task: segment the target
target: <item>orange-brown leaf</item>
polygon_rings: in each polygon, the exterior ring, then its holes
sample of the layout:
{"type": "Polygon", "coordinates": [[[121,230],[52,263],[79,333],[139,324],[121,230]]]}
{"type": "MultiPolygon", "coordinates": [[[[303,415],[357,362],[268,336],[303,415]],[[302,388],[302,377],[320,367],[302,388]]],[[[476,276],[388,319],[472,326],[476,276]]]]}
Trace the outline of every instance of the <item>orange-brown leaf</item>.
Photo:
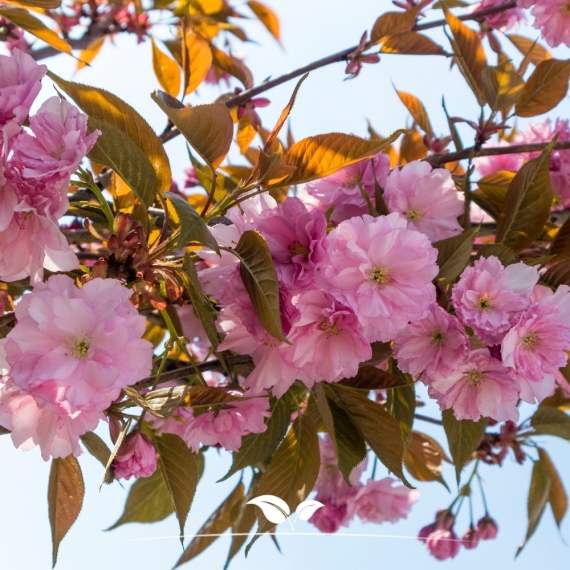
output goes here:
{"type": "Polygon", "coordinates": [[[426,111],[424,106],[420,100],[412,94],[405,92],[395,90],[402,102],[406,107],[418,125],[424,132],[430,136],[433,136],[432,128],[426,111]]]}
{"type": "Polygon", "coordinates": [[[213,56],[208,41],[198,34],[192,31],[187,31],[185,38],[185,42],[187,51],[188,71],[189,78],[188,85],[186,89],[186,95],[194,92],[205,79],[212,64],[213,56]]]}
{"type": "Polygon", "coordinates": [[[267,6],[255,0],[250,0],[247,4],[254,13],[275,39],[280,43],[280,24],[277,15],[267,6]]]}
{"type": "Polygon", "coordinates": [[[513,34],[510,34],[506,36],[523,56],[526,56],[530,53],[529,58],[530,62],[534,64],[535,66],[539,64],[543,61],[552,58],[552,54],[546,49],[535,41],[525,37],[513,34]]]}
{"type": "Polygon", "coordinates": [[[76,72],[88,65],[93,61],[100,51],[103,45],[105,40],[105,36],[96,39],[86,48],[80,52],[79,59],[77,65],[76,72]]]}
{"type": "Polygon", "coordinates": [[[180,69],[177,63],[158,48],[153,38],[151,36],[152,52],[152,59],[154,72],[162,89],[174,97],[179,96],[181,85],[181,74],[180,69]]]}
{"type": "Polygon", "coordinates": [[[210,45],[213,58],[213,62],[217,67],[236,78],[244,85],[245,89],[250,89],[253,85],[253,78],[250,70],[238,59],[229,55],[212,45],[210,45]]]}
{"type": "Polygon", "coordinates": [[[383,44],[380,50],[383,53],[421,55],[448,55],[443,48],[428,37],[419,33],[412,31],[406,31],[388,37],[383,44]]]}

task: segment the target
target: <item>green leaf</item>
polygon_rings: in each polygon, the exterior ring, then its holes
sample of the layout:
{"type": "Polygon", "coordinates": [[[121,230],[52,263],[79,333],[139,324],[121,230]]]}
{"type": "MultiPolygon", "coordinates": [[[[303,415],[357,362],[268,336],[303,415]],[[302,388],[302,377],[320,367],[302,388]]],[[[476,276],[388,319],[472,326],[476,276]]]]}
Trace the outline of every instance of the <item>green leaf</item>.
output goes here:
{"type": "Polygon", "coordinates": [[[528,498],[528,528],[524,542],[517,550],[516,556],[518,556],[535,531],[541,518],[549,499],[551,484],[549,472],[545,463],[540,460],[534,463],[528,498]]]}
{"type": "Polygon", "coordinates": [[[186,107],[175,98],[162,91],[157,91],[150,95],[198,154],[208,165],[214,173],[221,164],[229,151],[233,136],[233,121],[226,105],[219,103],[186,107]]]}
{"type": "Polygon", "coordinates": [[[477,260],[482,257],[487,258],[493,256],[497,257],[499,260],[505,267],[514,263],[518,263],[518,259],[515,253],[509,248],[501,244],[486,244],[481,247],[476,257],[477,260]]]}
{"type": "Polygon", "coordinates": [[[570,441],[570,417],[558,408],[547,406],[540,406],[530,420],[532,426],[538,434],[556,436],[570,441]]]}
{"type": "Polygon", "coordinates": [[[81,441],[85,446],[89,453],[99,460],[104,467],[107,465],[111,452],[105,443],[98,435],[93,432],[88,432],[80,436],[81,441]]]}
{"type": "Polygon", "coordinates": [[[368,390],[380,390],[394,388],[400,388],[408,385],[408,381],[404,378],[392,373],[380,369],[373,366],[362,366],[355,377],[344,379],[337,384],[357,389],[368,390]]]}
{"type": "Polygon", "coordinates": [[[156,176],[151,164],[139,146],[125,133],[110,123],[89,116],[89,131],[97,129],[102,133],[87,156],[93,161],[111,168],[122,178],[144,205],[148,208],[153,204],[157,188],[156,176]]]}
{"type": "Polygon", "coordinates": [[[347,413],[350,419],[356,426],[372,450],[383,464],[403,481],[407,486],[411,487],[404,474],[402,465],[404,453],[404,447],[400,425],[381,405],[370,400],[365,396],[350,388],[334,384],[332,388],[339,398],[340,403],[347,413]]]}
{"type": "Polygon", "coordinates": [[[554,288],[556,288],[560,285],[570,285],[570,260],[563,260],[551,266],[541,277],[541,281],[549,285],[554,288]]]}
{"type": "Polygon", "coordinates": [[[510,61],[506,61],[496,67],[488,66],[483,69],[481,74],[482,86],[488,104],[492,111],[498,111],[510,107],[516,103],[521,95],[525,85],[524,81],[520,75],[514,69],[510,61]]]}
{"type": "Polygon", "coordinates": [[[165,195],[170,201],[174,208],[180,220],[180,235],[178,241],[177,248],[184,248],[188,242],[192,241],[197,242],[213,250],[220,256],[219,247],[212,233],[204,221],[192,206],[183,198],[171,192],[166,192],[165,195]]]}
{"type": "MultiPolygon", "coordinates": [[[[259,483],[259,495],[273,495],[283,499],[293,513],[297,507],[312,491],[317,479],[320,466],[320,456],[318,436],[315,426],[309,418],[299,415],[289,430],[285,438],[273,456],[259,483]]],[[[266,532],[275,525],[266,520],[260,510],[258,516],[260,533],[266,532]]]]}
{"type": "Polygon", "coordinates": [[[442,411],[442,415],[443,425],[448,441],[449,448],[456,471],[457,481],[459,485],[461,471],[465,464],[470,461],[473,453],[477,448],[484,433],[488,421],[485,417],[476,422],[469,420],[457,420],[452,409],[442,411]]]}
{"type": "Polygon", "coordinates": [[[505,200],[505,204],[497,228],[497,243],[501,243],[518,252],[527,247],[540,235],[549,216],[553,200],[550,177],[550,155],[556,140],[556,136],[539,156],[523,165],[511,182],[505,200]]]}
{"type": "Polygon", "coordinates": [[[549,254],[556,255],[570,256],[570,218],[567,218],[558,231],[554,240],[551,246],[548,251],[549,254]]]}
{"type": "Polygon", "coordinates": [[[279,293],[277,277],[270,252],[265,239],[257,231],[249,230],[243,233],[234,251],[240,259],[240,275],[260,321],[269,334],[278,339],[287,341],[282,331],[279,300],[279,293]]]}
{"type": "MultiPolygon", "coordinates": [[[[104,483],[109,484],[113,482],[114,478],[114,472],[112,466],[113,461],[119,450],[125,438],[130,426],[132,422],[132,419],[129,419],[122,427],[120,432],[118,436],[113,449],[110,454],[106,464],[103,476],[100,487],[100,490],[104,483]]],[[[122,425],[116,419],[118,425],[122,425]]]]}
{"type": "Polygon", "coordinates": [[[152,476],[145,478],[139,478],[132,485],[129,490],[123,514],[108,530],[112,530],[124,524],[133,522],[142,523],[151,523],[163,520],[175,511],[174,510],[170,495],[160,472],[157,470],[152,476]]]}
{"type": "Polygon", "coordinates": [[[546,59],[538,64],[529,78],[515,107],[515,114],[521,117],[533,117],[547,112],[554,108],[563,100],[567,93],[570,74],[570,60],[563,61],[554,59],[546,59]]]}
{"type": "Polygon", "coordinates": [[[411,434],[415,413],[416,404],[415,387],[412,377],[408,374],[402,373],[396,365],[393,359],[391,359],[391,367],[395,374],[400,377],[406,382],[405,386],[394,389],[387,390],[387,399],[386,406],[388,411],[398,422],[401,429],[404,446],[407,446],[411,434]]]}
{"type": "Polygon", "coordinates": [[[174,510],[179,522],[181,541],[183,540],[184,527],[194,496],[198,479],[198,473],[196,461],[193,453],[179,436],[172,434],[166,433],[159,436],[152,436],[155,448],[159,455],[157,460],[163,480],[170,496],[174,510]]]}
{"type": "Polygon", "coordinates": [[[540,460],[544,463],[549,473],[550,483],[551,481],[549,496],[548,500],[551,506],[554,517],[558,527],[559,527],[568,509],[568,498],[561,479],[547,452],[543,448],[538,448],[540,460]]]}
{"type": "Polygon", "coordinates": [[[433,481],[437,481],[442,484],[449,490],[442,476],[442,461],[450,462],[439,443],[429,436],[420,432],[412,431],[407,447],[404,463],[409,473],[417,480],[426,482],[433,481]]]}
{"type": "Polygon", "coordinates": [[[91,117],[110,123],[128,135],[142,150],[154,169],[159,190],[164,193],[171,188],[172,180],[170,167],[167,155],[160,140],[147,122],[129,105],[116,96],[105,90],[64,80],[48,71],[48,77],[76,103],[81,110],[91,117]]]}
{"type": "Polygon", "coordinates": [[[474,202],[488,213],[493,219],[498,220],[503,209],[508,188],[515,175],[515,172],[505,171],[499,171],[483,177],[477,181],[478,189],[471,193],[471,197],[474,202]]]}
{"type": "Polygon", "coordinates": [[[438,251],[437,265],[440,269],[436,281],[443,286],[453,283],[466,267],[469,261],[473,248],[473,242],[478,228],[473,228],[456,236],[433,243],[433,245],[438,251]]]}
{"type": "Polygon", "coordinates": [[[228,473],[219,481],[224,481],[235,473],[249,466],[254,466],[263,462],[273,454],[285,436],[291,417],[291,412],[289,400],[286,395],[281,398],[272,400],[270,408],[271,416],[265,420],[267,427],[266,431],[256,434],[249,434],[243,437],[240,450],[234,453],[232,465],[228,473]]]}
{"type": "Polygon", "coordinates": [[[67,456],[69,457],[53,459],[50,471],[48,491],[48,505],[53,547],[52,566],[55,567],[60,543],[76,520],[81,510],[85,491],[84,483],[80,467],[76,458],[72,455],[67,456]]]}
{"type": "Polygon", "coordinates": [[[244,494],[244,487],[242,482],[240,481],[230,494],[219,506],[198,531],[174,566],[176,568],[196,557],[212,544],[218,537],[212,535],[224,533],[227,529],[231,527],[231,512],[234,507],[242,502],[244,494]],[[211,536],[200,536],[202,535],[209,535],[211,536]]]}

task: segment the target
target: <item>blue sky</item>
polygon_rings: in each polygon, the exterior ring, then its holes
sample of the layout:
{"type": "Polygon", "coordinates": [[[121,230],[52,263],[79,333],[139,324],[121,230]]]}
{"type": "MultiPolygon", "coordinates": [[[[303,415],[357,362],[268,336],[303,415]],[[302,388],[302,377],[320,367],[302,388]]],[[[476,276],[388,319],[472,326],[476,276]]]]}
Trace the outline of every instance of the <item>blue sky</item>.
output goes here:
{"type": "MultiPolygon", "coordinates": [[[[526,498],[530,481],[531,462],[519,467],[510,456],[501,468],[484,466],[482,470],[490,511],[500,524],[499,540],[483,543],[473,551],[462,551],[456,559],[442,563],[433,560],[415,537],[419,528],[431,521],[436,510],[447,505],[453,497],[438,483],[417,485],[422,495],[408,519],[396,525],[364,525],[356,523],[342,532],[383,534],[389,538],[357,538],[321,536],[284,536],[279,539],[283,554],[279,554],[268,537],[258,541],[246,561],[240,552],[232,564],[234,570],[309,568],[316,570],[335,568],[458,568],[525,569],[544,567],[554,570],[570,568],[570,552],[560,537],[548,507],[538,531],[516,563],[513,556],[526,531],[526,498]]],[[[478,105],[456,69],[450,72],[446,58],[384,55],[379,65],[366,66],[357,80],[343,81],[343,63],[313,72],[304,83],[292,114],[292,128],[295,138],[334,131],[366,135],[367,118],[383,135],[405,126],[409,118],[390,83],[423,99],[436,133],[446,133],[445,119],[440,102],[444,94],[450,114],[475,119],[478,105]]],[[[122,512],[126,490],[115,484],[98,492],[102,466],[88,454],[80,458],[87,490],[82,514],[60,547],[58,570],[94,570],[127,567],[143,570],[171,569],[181,552],[177,536],[178,524],[172,516],[160,523],[151,525],[130,524],[108,533],[101,531],[115,522],[122,512]]],[[[357,43],[363,31],[370,28],[378,15],[392,6],[387,0],[267,0],[282,18],[283,50],[258,23],[247,23],[247,34],[260,42],[239,47],[253,72],[256,83],[357,43]]],[[[43,462],[37,449],[26,453],[14,449],[8,436],[0,437],[3,467],[0,471],[0,567],[4,570],[39,570],[51,568],[51,543],[46,500],[49,465],[43,462]]],[[[148,95],[159,86],[151,70],[150,41],[137,46],[134,37],[118,37],[114,47],[107,44],[91,68],[80,71],[73,79],[108,89],[134,106],[158,132],[162,131],[166,120],[148,95]]],[[[208,451],[206,472],[199,486],[186,530],[188,535],[196,531],[237,482],[235,478],[220,484],[212,483],[225,473],[230,463],[229,455],[208,451]]],[[[570,443],[544,436],[543,441],[570,490],[570,443]]],[[[229,539],[224,537],[187,567],[221,570],[229,547],[229,539]]],[[[272,126],[289,98],[295,83],[286,84],[268,93],[272,105],[260,112],[266,128],[272,126]]],[[[182,183],[188,158],[181,137],[167,144],[175,179],[182,183]]],[[[53,72],[69,79],[75,67],[74,60],[62,55],[45,62],[53,72]]],[[[212,102],[220,93],[218,89],[206,87],[190,99],[196,103],[212,102]]],[[[441,428],[418,421],[414,427],[444,441],[441,428]]],[[[557,110],[555,116],[570,117],[570,105],[567,97],[557,110]]],[[[570,517],[562,524],[562,535],[570,542],[570,517]]],[[[311,533],[315,528],[307,523],[298,523],[297,530],[311,533]]],[[[38,101],[54,94],[47,82],[38,101]]],[[[429,34],[445,46],[446,41],[440,30],[429,34]]],[[[445,477],[453,491],[453,469],[447,468],[445,477]]],[[[555,52],[559,58],[570,58],[570,49],[560,49],[555,52]]],[[[431,404],[424,408],[426,415],[436,416],[438,410],[431,404]]],[[[467,529],[468,518],[460,518],[458,531],[467,529]]],[[[482,515],[482,507],[476,498],[475,517],[482,515]]],[[[240,163],[240,156],[232,154],[232,162],[240,163]]],[[[505,40],[505,47],[512,55],[516,54],[505,40]]],[[[536,38],[538,33],[529,29],[529,37],[536,38]]],[[[466,141],[471,135],[464,129],[466,141]]]]}

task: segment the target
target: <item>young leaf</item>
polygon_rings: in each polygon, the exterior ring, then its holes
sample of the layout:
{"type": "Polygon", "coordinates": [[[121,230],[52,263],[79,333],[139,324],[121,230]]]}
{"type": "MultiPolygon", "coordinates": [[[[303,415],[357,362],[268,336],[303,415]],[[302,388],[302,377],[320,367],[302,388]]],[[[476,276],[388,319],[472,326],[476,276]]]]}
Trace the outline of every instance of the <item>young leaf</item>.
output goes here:
{"type": "Polygon", "coordinates": [[[568,89],[568,83],[570,76],[570,60],[563,61],[554,59],[548,59],[538,64],[534,71],[529,78],[515,107],[515,114],[521,117],[532,117],[546,113],[555,107],[563,100],[567,93],[568,89]]]}
{"type": "Polygon", "coordinates": [[[82,506],[85,489],[81,470],[77,460],[72,454],[64,458],[52,459],[49,479],[48,496],[49,518],[51,529],[53,547],[52,566],[56,566],[59,545],[79,515],[82,506]]]}
{"type": "Polygon", "coordinates": [[[152,53],[152,60],[154,72],[162,89],[174,97],[179,96],[181,85],[181,74],[180,69],[177,63],[158,48],[153,37],[151,37],[152,53]]]}
{"type": "Polygon", "coordinates": [[[81,441],[85,446],[89,453],[99,460],[104,467],[107,465],[111,452],[103,440],[98,435],[93,432],[88,432],[80,436],[81,441]]]}
{"type": "Polygon", "coordinates": [[[427,113],[424,106],[420,100],[412,94],[405,92],[396,90],[397,95],[408,110],[419,127],[429,136],[433,136],[433,130],[427,113]]]}
{"type": "Polygon", "coordinates": [[[505,267],[514,263],[518,263],[518,259],[516,255],[512,250],[505,246],[500,244],[486,244],[481,247],[476,257],[477,260],[481,257],[487,258],[493,256],[497,257],[499,260],[505,267]]]}
{"type": "Polygon", "coordinates": [[[482,80],[482,87],[488,104],[492,111],[498,111],[509,107],[516,103],[521,95],[525,85],[524,81],[512,66],[509,60],[496,67],[490,66],[483,69],[481,76],[482,80]]]}
{"type": "Polygon", "coordinates": [[[457,482],[459,483],[461,471],[465,464],[469,462],[483,435],[487,424],[487,419],[483,418],[476,422],[469,420],[457,420],[452,409],[448,409],[443,411],[442,415],[443,425],[448,441],[449,448],[456,471],[457,482]]]}
{"type": "Polygon", "coordinates": [[[134,109],[119,98],[105,90],[63,80],[49,71],[48,75],[56,85],[66,93],[77,104],[80,109],[91,117],[110,123],[128,135],[141,149],[149,160],[155,172],[159,190],[166,193],[171,187],[172,182],[170,166],[167,155],[159,138],[145,120],[134,109]]]}
{"type": "Polygon", "coordinates": [[[219,104],[200,105],[192,107],[183,107],[179,101],[163,92],[158,91],[150,95],[204,161],[209,165],[213,172],[221,165],[229,150],[233,136],[233,122],[229,111],[225,105],[219,104]]]}
{"type": "Polygon", "coordinates": [[[159,455],[157,462],[166,487],[170,496],[175,513],[179,522],[181,540],[183,539],[184,527],[195,492],[198,479],[198,471],[194,454],[180,437],[174,434],[166,433],[159,436],[152,436],[155,448],[159,455]]]}
{"type": "Polygon", "coordinates": [[[473,248],[473,242],[478,228],[473,228],[453,237],[448,238],[432,244],[438,251],[438,255],[437,264],[440,269],[436,281],[443,286],[453,283],[466,267],[469,261],[473,248]]]}
{"type": "Polygon", "coordinates": [[[17,0],[17,4],[28,7],[46,9],[55,9],[61,6],[61,0],[17,0]]]}
{"type": "Polygon", "coordinates": [[[375,366],[361,366],[358,371],[357,376],[341,380],[338,384],[353,388],[365,390],[380,390],[407,386],[408,382],[406,379],[395,374],[380,369],[375,366]]]}
{"type": "Polygon", "coordinates": [[[482,73],[487,64],[484,50],[477,34],[456,17],[446,8],[444,8],[445,16],[453,37],[451,41],[458,66],[476,97],[478,102],[481,106],[485,104],[485,95],[482,88],[482,73]]]}
{"type": "Polygon", "coordinates": [[[556,255],[570,256],[570,218],[567,218],[558,231],[554,240],[551,246],[548,251],[549,254],[556,255]]]}
{"type": "Polygon", "coordinates": [[[393,359],[391,359],[391,365],[397,375],[402,377],[407,383],[406,385],[397,389],[391,389],[387,391],[387,399],[386,406],[388,411],[398,422],[400,426],[402,434],[402,439],[406,447],[411,434],[415,413],[416,404],[415,389],[414,382],[410,375],[400,372],[395,364],[393,359]]]}
{"type": "Polygon", "coordinates": [[[261,22],[276,40],[280,43],[280,24],[277,15],[267,6],[255,0],[249,0],[247,3],[250,8],[261,22]]]}
{"type": "Polygon", "coordinates": [[[556,140],[556,136],[539,156],[523,165],[511,182],[505,198],[505,203],[497,226],[496,241],[518,252],[528,246],[540,235],[549,216],[553,200],[549,168],[550,168],[550,155],[556,140]]]}
{"type": "Polygon", "coordinates": [[[568,509],[568,498],[559,474],[546,451],[542,448],[538,448],[539,455],[540,459],[544,464],[549,473],[550,482],[551,482],[548,501],[550,503],[557,526],[559,527],[568,509]]]}
{"type": "Polygon", "coordinates": [[[556,436],[570,441],[570,417],[562,411],[557,408],[548,406],[540,406],[531,418],[531,425],[538,434],[556,436]]]}
{"type": "MultiPolygon", "coordinates": [[[[259,495],[271,495],[284,501],[291,510],[295,510],[300,503],[310,494],[316,482],[320,465],[320,455],[318,437],[315,427],[309,418],[299,415],[289,430],[285,438],[273,456],[272,460],[260,479],[259,488],[259,495]]],[[[259,532],[267,532],[273,525],[259,515],[259,532]]]]}
{"type": "Polygon", "coordinates": [[[294,144],[283,156],[281,162],[286,166],[293,166],[297,169],[286,182],[291,185],[301,184],[319,178],[325,177],[353,164],[374,156],[384,148],[388,146],[406,131],[398,130],[386,139],[378,140],[367,140],[351,135],[336,133],[325,134],[306,138],[294,144]]]}
{"type": "Polygon", "coordinates": [[[401,479],[407,486],[411,487],[404,475],[402,465],[404,450],[401,430],[398,423],[381,405],[374,402],[350,388],[333,384],[332,388],[338,397],[342,406],[348,414],[349,418],[356,426],[374,453],[386,467],[401,479]]]}
{"type": "MultiPolygon", "coordinates": [[[[131,418],[122,426],[115,417],[117,427],[121,431],[115,436],[111,431],[112,440],[116,439],[114,447],[107,461],[99,491],[101,489],[104,483],[109,484],[113,482],[114,478],[114,473],[112,468],[112,464],[124,440],[132,422],[131,418]]],[[[110,427],[112,427],[114,423],[110,422],[110,427]]]]}
{"type": "Polygon", "coordinates": [[[412,30],[416,20],[419,4],[405,11],[399,12],[387,12],[378,17],[373,26],[371,33],[370,44],[378,43],[393,35],[412,30]]]}
{"type": "Polygon", "coordinates": [[[58,36],[54,31],[50,29],[42,22],[33,16],[29,12],[13,7],[5,7],[0,7],[0,15],[22,29],[38,38],[57,50],[72,55],[72,50],[69,44],[63,39],[58,36]]]}
{"type": "Polygon", "coordinates": [[[243,233],[234,250],[240,260],[240,275],[260,321],[269,334],[280,340],[287,340],[282,332],[277,277],[269,249],[265,240],[257,231],[249,230],[243,233]]]}
{"type": "Polygon", "coordinates": [[[104,44],[106,38],[107,37],[103,36],[96,39],[84,49],[80,52],[77,64],[76,72],[93,62],[96,56],[97,56],[104,44]]]}
{"type": "Polygon", "coordinates": [[[541,277],[541,281],[549,285],[554,288],[556,288],[560,285],[570,285],[570,260],[564,260],[558,262],[548,269],[541,277]]]}
{"type": "Polygon", "coordinates": [[[115,171],[128,185],[143,204],[148,208],[153,204],[157,188],[157,182],[155,173],[151,164],[141,148],[126,134],[118,128],[111,124],[89,116],[88,123],[90,130],[99,129],[101,133],[92,149],[87,155],[91,160],[109,167],[115,171]]]}
{"type": "Polygon", "coordinates": [[[526,57],[530,53],[529,59],[532,64],[536,66],[545,60],[552,58],[552,54],[547,50],[535,41],[525,37],[513,34],[505,35],[513,44],[522,55],[526,57]]]}
{"type": "Polygon", "coordinates": [[[180,220],[180,235],[178,239],[177,247],[181,249],[190,241],[195,241],[213,250],[220,255],[219,247],[212,233],[204,221],[192,206],[183,198],[171,192],[166,192],[165,195],[171,203],[175,210],[180,220]]]}
{"type": "Polygon", "coordinates": [[[228,473],[219,481],[224,481],[232,475],[248,466],[256,465],[263,462],[273,454],[283,439],[287,431],[291,417],[291,413],[288,398],[285,396],[281,398],[273,400],[270,407],[271,417],[265,420],[267,427],[266,431],[256,434],[249,434],[243,437],[239,452],[234,453],[232,465],[228,473]]]}
{"type": "Polygon", "coordinates": [[[380,49],[381,54],[382,53],[420,55],[448,55],[442,47],[436,43],[431,38],[413,31],[405,31],[388,37],[384,42],[380,49]]]}
{"type": "Polygon", "coordinates": [[[123,513],[119,519],[110,527],[106,530],[112,530],[124,524],[133,522],[144,523],[151,523],[160,521],[164,519],[174,512],[172,501],[169,492],[158,469],[151,477],[137,479],[130,488],[123,513]]]}
{"type": "Polygon", "coordinates": [[[442,476],[442,461],[450,462],[440,445],[432,438],[420,432],[412,431],[407,447],[404,463],[409,473],[416,479],[420,481],[438,481],[448,488],[442,476]]]}
{"type": "Polygon", "coordinates": [[[210,45],[213,58],[213,63],[222,70],[236,78],[242,83],[245,89],[250,89],[253,85],[253,78],[251,72],[240,60],[229,55],[212,45],[210,45]]]}
{"type": "Polygon", "coordinates": [[[477,181],[478,189],[471,194],[472,200],[489,214],[497,221],[500,217],[501,211],[503,210],[507,192],[510,184],[515,175],[515,172],[505,171],[499,171],[483,177],[477,181]]]}
{"type": "Polygon", "coordinates": [[[549,499],[551,483],[549,471],[545,463],[540,460],[534,463],[528,499],[528,530],[524,541],[517,551],[516,556],[518,556],[535,531],[541,518],[549,499]]]}
{"type": "Polygon", "coordinates": [[[174,567],[176,568],[196,557],[212,544],[218,537],[212,535],[224,533],[227,529],[231,527],[231,513],[233,508],[243,500],[244,492],[244,487],[241,480],[237,485],[212,514],[199,530],[186,548],[174,567]],[[209,536],[200,536],[202,535],[211,535],[209,536]]]}
{"type": "Polygon", "coordinates": [[[212,64],[212,53],[208,42],[198,33],[188,30],[185,37],[185,44],[187,52],[187,67],[186,71],[188,83],[185,90],[185,96],[193,93],[201,84],[205,79],[212,64]]]}

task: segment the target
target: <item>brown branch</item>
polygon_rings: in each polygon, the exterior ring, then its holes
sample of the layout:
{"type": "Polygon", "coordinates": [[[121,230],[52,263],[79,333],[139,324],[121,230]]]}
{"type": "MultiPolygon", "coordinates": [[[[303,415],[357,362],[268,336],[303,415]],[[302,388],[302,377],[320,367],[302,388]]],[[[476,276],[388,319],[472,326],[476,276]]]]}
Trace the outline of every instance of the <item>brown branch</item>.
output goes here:
{"type": "Polygon", "coordinates": [[[442,421],[437,419],[436,419],[416,413],[415,418],[423,421],[437,425],[442,425],[442,421]]]}
{"type": "MultiPolygon", "coordinates": [[[[550,143],[534,143],[528,144],[513,145],[504,147],[482,147],[478,149],[471,147],[456,152],[444,154],[436,154],[423,159],[435,167],[448,163],[459,161],[470,157],[472,152],[474,157],[495,156],[533,152],[541,152],[550,143]]],[[[554,145],[554,150],[561,150],[570,149],[570,141],[559,142],[554,145]]]]}
{"type": "Polygon", "coordinates": [[[10,312],[4,314],[0,316],[0,327],[13,322],[15,319],[15,314],[14,312],[10,312]]]}

